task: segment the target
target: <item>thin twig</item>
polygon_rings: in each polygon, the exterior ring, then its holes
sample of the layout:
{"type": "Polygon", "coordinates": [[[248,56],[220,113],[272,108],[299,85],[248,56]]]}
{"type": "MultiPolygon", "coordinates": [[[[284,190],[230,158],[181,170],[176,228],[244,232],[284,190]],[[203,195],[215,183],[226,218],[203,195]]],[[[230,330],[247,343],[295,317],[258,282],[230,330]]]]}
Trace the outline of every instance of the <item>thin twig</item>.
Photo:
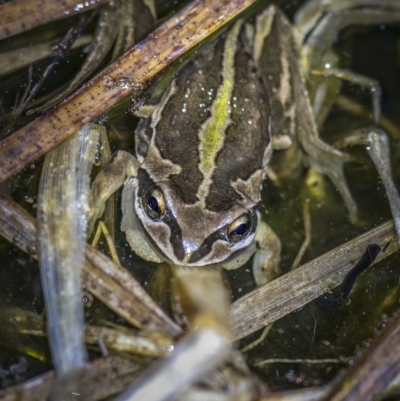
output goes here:
{"type": "Polygon", "coordinates": [[[272,327],[273,324],[271,323],[265,327],[260,337],[255,340],[241,349],[240,348],[240,352],[245,353],[251,350],[261,343],[263,341],[264,341],[269,332],[272,327]]]}
{"type": "Polygon", "coordinates": [[[263,366],[269,364],[281,363],[294,364],[298,363],[301,364],[314,364],[341,363],[345,363],[345,361],[341,359],[334,358],[316,359],[299,358],[299,359],[277,358],[273,358],[271,359],[267,359],[254,363],[253,366],[257,366],[258,367],[263,366]]]}
{"type": "Polygon", "coordinates": [[[303,205],[303,213],[304,229],[304,233],[305,237],[304,240],[292,265],[291,270],[295,270],[299,265],[301,260],[303,257],[311,241],[311,218],[309,209],[309,205],[306,201],[303,205]]]}

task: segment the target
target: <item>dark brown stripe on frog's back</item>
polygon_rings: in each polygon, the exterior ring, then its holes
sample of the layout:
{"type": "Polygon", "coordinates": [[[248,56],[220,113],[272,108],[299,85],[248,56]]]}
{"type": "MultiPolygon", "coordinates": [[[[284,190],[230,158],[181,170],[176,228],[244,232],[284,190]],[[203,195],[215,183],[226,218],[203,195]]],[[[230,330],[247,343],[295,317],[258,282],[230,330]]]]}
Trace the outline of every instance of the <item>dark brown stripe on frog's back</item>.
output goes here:
{"type": "Polygon", "coordinates": [[[255,45],[255,53],[254,57],[260,74],[269,94],[271,109],[275,111],[271,116],[272,142],[275,149],[283,149],[288,148],[291,144],[295,135],[296,121],[295,98],[293,88],[293,74],[292,69],[294,65],[297,65],[297,60],[291,59],[296,56],[291,30],[283,26],[283,20],[275,15],[280,10],[270,7],[261,14],[257,19],[255,45]]]}
{"type": "MultiPolygon", "coordinates": [[[[162,159],[180,167],[180,170],[169,175],[168,179],[175,193],[187,204],[192,204],[200,200],[211,211],[227,210],[244,197],[230,185],[240,179],[245,181],[257,171],[261,172],[264,151],[269,142],[268,129],[268,102],[265,90],[260,82],[251,58],[245,51],[238,39],[242,24],[239,20],[224,38],[218,40],[200,51],[177,75],[173,82],[173,89],[169,89],[160,105],[158,114],[153,114],[150,124],[154,126],[154,140],[150,146],[155,146],[162,159]]],[[[153,172],[160,166],[147,162],[148,156],[143,166],[157,182],[156,176],[153,172]]],[[[255,192],[259,193],[260,179],[252,186],[257,187],[255,192]]]]}
{"type": "MultiPolygon", "coordinates": [[[[259,194],[262,176],[261,174],[264,152],[270,142],[269,131],[269,109],[268,96],[256,70],[253,59],[245,52],[244,45],[240,43],[235,56],[235,84],[232,95],[231,114],[231,123],[227,129],[224,147],[218,154],[216,161],[216,167],[213,177],[213,182],[206,203],[207,209],[215,211],[229,209],[239,197],[234,193],[231,184],[238,180],[249,181],[250,177],[259,171],[258,179],[254,180],[250,185],[254,186],[251,192],[259,194]]],[[[251,203],[250,207],[259,202],[259,199],[250,199],[251,203]]]]}
{"type": "Polygon", "coordinates": [[[174,80],[175,89],[161,112],[161,117],[155,128],[155,143],[162,157],[171,161],[181,166],[181,172],[170,176],[169,180],[177,195],[187,204],[194,204],[197,200],[196,194],[204,176],[199,169],[199,144],[198,131],[210,115],[209,110],[215,97],[215,92],[209,89],[219,87],[220,78],[218,68],[209,68],[220,64],[223,56],[223,41],[219,40],[216,44],[210,44],[180,71],[174,80]]]}

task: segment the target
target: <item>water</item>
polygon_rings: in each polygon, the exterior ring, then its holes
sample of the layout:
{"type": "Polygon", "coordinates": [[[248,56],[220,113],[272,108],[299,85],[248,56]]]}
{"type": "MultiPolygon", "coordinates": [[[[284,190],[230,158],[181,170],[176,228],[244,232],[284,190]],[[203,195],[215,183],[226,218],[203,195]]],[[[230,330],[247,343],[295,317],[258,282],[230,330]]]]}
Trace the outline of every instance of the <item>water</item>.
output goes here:
{"type": "MultiPolygon", "coordinates": [[[[322,311],[312,303],[276,322],[265,340],[255,349],[246,353],[249,365],[270,358],[301,359],[339,359],[340,363],[275,363],[252,368],[255,372],[275,389],[295,388],[326,383],[348,366],[367,345],[386,321],[386,317],[398,308],[400,296],[398,285],[400,271],[398,265],[399,256],[396,254],[363,273],[345,305],[335,311],[322,311]]],[[[301,265],[389,219],[390,213],[385,193],[374,168],[363,149],[350,149],[350,153],[363,163],[349,163],[344,171],[359,209],[358,225],[351,224],[343,200],[326,177],[309,177],[306,169],[301,168],[292,175],[294,179],[286,179],[284,187],[276,187],[270,181],[264,185],[262,212],[282,241],[282,271],[288,271],[304,238],[302,208],[303,202],[308,202],[311,215],[312,231],[311,244],[302,259],[301,265]]],[[[349,28],[341,35],[341,39],[335,46],[342,60],[350,70],[378,79],[382,86],[382,110],[384,115],[400,126],[400,24],[391,26],[349,28]]],[[[37,263],[28,255],[24,254],[0,239],[0,306],[14,305],[40,314],[43,310],[37,263]]],[[[11,366],[24,367],[24,373],[15,374],[11,379],[0,383],[0,387],[24,380],[50,369],[46,341],[31,337],[16,336],[10,342],[9,329],[0,331],[0,369],[11,371],[11,366]]],[[[0,187],[34,216],[38,176],[42,164],[39,159],[33,168],[29,167],[0,187]]],[[[112,148],[133,150],[133,129],[138,120],[122,111],[104,123],[118,129],[110,135],[112,148]]],[[[133,255],[126,243],[124,235],[117,228],[116,241],[121,261],[142,282],[148,282],[156,266],[133,255]]],[[[365,126],[369,123],[334,106],[321,134],[328,142],[350,128],[365,126]]],[[[255,288],[250,262],[237,270],[226,272],[232,288],[232,298],[236,299],[255,288]]],[[[6,110],[10,110],[20,86],[26,85],[27,74],[25,70],[0,78],[6,89],[3,105],[6,110]]],[[[370,110],[371,97],[368,91],[351,84],[343,84],[343,92],[370,110]]],[[[392,139],[391,147],[395,181],[400,183],[400,144],[392,139]]],[[[108,317],[111,313],[96,300],[86,312],[87,317],[99,316],[108,317]]],[[[74,53],[68,68],[77,68],[81,61],[81,53],[74,53]]],[[[290,1],[284,4],[284,9],[293,12],[300,2],[290,1]]],[[[261,333],[256,333],[242,342],[241,346],[256,339],[261,333]]],[[[65,82],[65,71],[54,74],[60,82],[65,82]]],[[[57,79],[53,78],[47,85],[57,85],[57,79]]],[[[117,210],[117,221],[122,217],[117,210]]]]}

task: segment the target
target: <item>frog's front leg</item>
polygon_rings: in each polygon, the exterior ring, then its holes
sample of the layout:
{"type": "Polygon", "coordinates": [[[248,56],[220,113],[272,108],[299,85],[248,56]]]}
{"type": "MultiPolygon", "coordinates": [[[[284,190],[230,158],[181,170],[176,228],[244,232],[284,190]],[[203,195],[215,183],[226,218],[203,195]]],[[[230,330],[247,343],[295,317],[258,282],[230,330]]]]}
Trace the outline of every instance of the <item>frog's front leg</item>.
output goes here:
{"type": "Polygon", "coordinates": [[[253,273],[257,286],[261,286],[275,279],[282,273],[279,267],[281,248],[281,243],[277,235],[269,225],[262,221],[260,221],[255,238],[257,249],[254,255],[253,262],[253,273]]]}
{"type": "Polygon", "coordinates": [[[91,233],[95,222],[103,214],[106,201],[111,197],[111,195],[124,185],[125,181],[129,178],[136,175],[141,163],[133,156],[129,153],[124,151],[118,151],[113,157],[113,158],[97,175],[92,185],[90,197],[91,214],[90,217],[90,231],[91,233]]]}

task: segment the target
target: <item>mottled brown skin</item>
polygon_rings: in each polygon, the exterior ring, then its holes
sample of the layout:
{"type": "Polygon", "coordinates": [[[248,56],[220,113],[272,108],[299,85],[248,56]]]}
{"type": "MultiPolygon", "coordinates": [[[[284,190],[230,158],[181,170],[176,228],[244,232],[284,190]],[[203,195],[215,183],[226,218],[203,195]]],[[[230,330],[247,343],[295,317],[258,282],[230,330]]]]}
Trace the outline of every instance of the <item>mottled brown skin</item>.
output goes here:
{"type": "MultiPolygon", "coordinates": [[[[155,129],[155,133],[151,127],[152,118],[141,121],[138,131],[145,130],[147,141],[155,135],[155,144],[163,157],[182,167],[180,174],[172,174],[167,178],[170,184],[185,203],[192,204],[198,201],[196,194],[204,176],[199,169],[199,141],[198,133],[201,127],[210,116],[210,108],[215,98],[216,91],[209,93],[209,88],[218,88],[222,79],[220,67],[223,55],[224,37],[200,50],[175,77],[176,93],[171,96],[162,113],[162,117],[155,129]],[[181,112],[184,107],[186,112],[181,112]]],[[[255,171],[262,169],[264,152],[269,143],[269,109],[268,96],[251,57],[246,51],[243,45],[239,45],[235,57],[235,63],[238,67],[235,72],[235,84],[232,97],[237,99],[230,115],[231,122],[227,130],[223,149],[218,153],[210,191],[205,200],[206,208],[213,211],[229,210],[236,202],[244,202],[243,198],[230,184],[238,179],[247,180],[255,171]]],[[[137,144],[138,156],[145,157],[148,145],[142,141],[137,144]]],[[[153,166],[145,161],[145,168],[151,175],[153,166]]]]}

